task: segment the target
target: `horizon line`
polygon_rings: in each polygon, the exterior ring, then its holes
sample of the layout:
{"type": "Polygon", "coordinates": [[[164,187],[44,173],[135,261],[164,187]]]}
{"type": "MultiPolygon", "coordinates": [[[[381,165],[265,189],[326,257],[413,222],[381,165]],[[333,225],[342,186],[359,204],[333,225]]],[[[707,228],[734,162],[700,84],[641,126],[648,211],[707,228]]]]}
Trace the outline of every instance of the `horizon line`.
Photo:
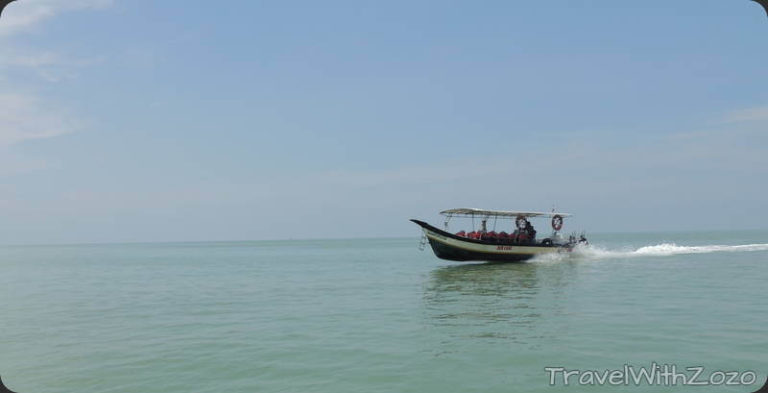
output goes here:
{"type": "MultiPolygon", "coordinates": [[[[0,247],[37,247],[78,246],[96,246],[119,245],[139,245],[144,244],[148,245],[177,244],[225,243],[269,242],[312,241],[331,241],[354,240],[390,240],[417,239],[421,236],[415,236],[351,237],[304,238],[249,239],[230,240],[174,240],[120,241],[73,242],[29,243],[8,243],[0,244],[0,247]]],[[[651,233],[668,234],[695,233],[718,232],[745,232],[768,231],[768,228],[746,228],[737,230],[714,229],[674,230],[662,230],[658,231],[648,230],[617,231],[613,232],[591,232],[595,235],[647,234],[651,233]]]]}

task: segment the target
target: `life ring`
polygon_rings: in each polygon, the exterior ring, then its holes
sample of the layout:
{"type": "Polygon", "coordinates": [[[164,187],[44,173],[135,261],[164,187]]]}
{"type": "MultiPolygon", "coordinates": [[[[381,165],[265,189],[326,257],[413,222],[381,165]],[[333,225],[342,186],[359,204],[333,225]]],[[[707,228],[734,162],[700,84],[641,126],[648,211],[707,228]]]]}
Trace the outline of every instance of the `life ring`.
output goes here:
{"type": "Polygon", "coordinates": [[[516,222],[516,227],[521,230],[525,229],[526,227],[527,220],[526,219],[523,215],[518,215],[515,222],[516,222]]]}
{"type": "Polygon", "coordinates": [[[552,228],[556,231],[558,231],[562,229],[563,223],[563,218],[561,215],[557,214],[552,217],[552,223],[551,221],[552,228]]]}

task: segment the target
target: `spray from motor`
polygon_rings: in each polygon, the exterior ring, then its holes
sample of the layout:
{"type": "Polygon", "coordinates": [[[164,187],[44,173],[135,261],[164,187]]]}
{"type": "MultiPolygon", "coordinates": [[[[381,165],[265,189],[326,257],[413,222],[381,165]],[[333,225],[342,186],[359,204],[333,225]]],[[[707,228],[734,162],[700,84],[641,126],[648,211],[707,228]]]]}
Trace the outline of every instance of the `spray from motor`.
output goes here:
{"type": "Polygon", "coordinates": [[[656,245],[645,246],[632,250],[613,250],[607,249],[594,245],[578,245],[569,253],[563,253],[543,255],[534,259],[534,261],[543,261],[562,260],[567,258],[588,259],[633,258],[634,257],[658,257],[689,254],[702,254],[720,252],[745,252],[768,251],[768,243],[740,245],[714,245],[692,246],[681,246],[674,243],[664,243],[656,245]]]}

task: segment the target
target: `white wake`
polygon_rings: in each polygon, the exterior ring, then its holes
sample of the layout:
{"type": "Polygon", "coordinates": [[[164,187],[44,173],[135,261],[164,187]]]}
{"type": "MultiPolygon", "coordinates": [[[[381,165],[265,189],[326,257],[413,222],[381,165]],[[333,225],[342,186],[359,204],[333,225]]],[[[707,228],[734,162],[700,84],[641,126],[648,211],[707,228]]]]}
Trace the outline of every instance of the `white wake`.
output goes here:
{"type": "Polygon", "coordinates": [[[656,245],[644,246],[636,249],[622,250],[612,250],[593,245],[577,246],[571,253],[549,254],[545,254],[535,259],[538,260],[556,260],[571,257],[590,259],[621,258],[664,256],[680,255],[685,254],[702,254],[720,252],[743,252],[768,251],[768,243],[737,245],[714,245],[692,246],[681,246],[674,243],[663,243],[656,245]]]}

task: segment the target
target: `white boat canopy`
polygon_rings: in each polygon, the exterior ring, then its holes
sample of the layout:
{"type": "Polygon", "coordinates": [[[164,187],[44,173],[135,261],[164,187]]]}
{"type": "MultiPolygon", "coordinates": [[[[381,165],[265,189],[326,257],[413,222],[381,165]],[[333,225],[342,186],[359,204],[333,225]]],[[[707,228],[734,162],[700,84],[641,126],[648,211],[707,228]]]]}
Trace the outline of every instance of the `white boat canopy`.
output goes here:
{"type": "Polygon", "coordinates": [[[441,215],[452,217],[487,217],[510,218],[515,218],[519,216],[527,217],[553,217],[557,215],[564,217],[570,217],[572,214],[556,212],[535,212],[513,211],[506,211],[488,210],[472,208],[458,208],[456,209],[451,209],[440,212],[441,215]]]}

